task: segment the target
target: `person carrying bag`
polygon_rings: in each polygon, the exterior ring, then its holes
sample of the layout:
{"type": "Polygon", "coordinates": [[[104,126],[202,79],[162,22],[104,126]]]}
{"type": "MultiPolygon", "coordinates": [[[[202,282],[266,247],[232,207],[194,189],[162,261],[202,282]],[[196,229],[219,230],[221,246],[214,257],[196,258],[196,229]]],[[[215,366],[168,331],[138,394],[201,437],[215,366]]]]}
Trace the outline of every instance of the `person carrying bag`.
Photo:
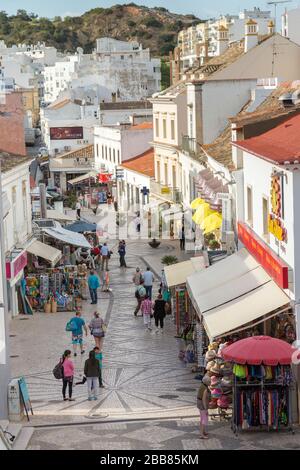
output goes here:
{"type": "Polygon", "coordinates": [[[102,348],[105,334],[107,328],[105,323],[98,312],[94,312],[94,316],[89,325],[90,331],[94,338],[95,342],[95,346],[99,348],[101,352],[102,348]]]}

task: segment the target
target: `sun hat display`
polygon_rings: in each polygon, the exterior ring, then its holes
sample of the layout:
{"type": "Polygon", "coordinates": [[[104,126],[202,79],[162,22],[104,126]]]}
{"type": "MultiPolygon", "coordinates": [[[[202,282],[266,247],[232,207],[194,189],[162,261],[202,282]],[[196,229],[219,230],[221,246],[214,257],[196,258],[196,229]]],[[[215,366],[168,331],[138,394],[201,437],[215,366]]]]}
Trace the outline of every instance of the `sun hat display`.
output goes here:
{"type": "Polygon", "coordinates": [[[209,361],[214,360],[216,356],[216,351],[212,349],[212,350],[207,351],[205,357],[206,360],[209,361]]]}
{"type": "Polygon", "coordinates": [[[212,342],[214,343],[210,343],[208,347],[209,352],[210,350],[214,350],[216,352],[218,351],[219,345],[217,342],[212,342]]]}
{"type": "Polygon", "coordinates": [[[205,374],[205,375],[202,380],[202,381],[206,386],[210,386],[211,384],[211,377],[210,379],[209,375],[205,374]]]}
{"type": "Polygon", "coordinates": [[[221,386],[221,382],[219,377],[215,376],[212,376],[211,379],[211,387],[215,387],[214,388],[221,386]]]}
{"type": "Polygon", "coordinates": [[[219,408],[227,409],[229,406],[229,400],[228,396],[224,395],[223,395],[218,399],[217,404],[219,408]]]}
{"type": "Polygon", "coordinates": [[[220,382],[220,384],[222,388],[225,387],[232,387],[232,383],[233,383],[230,377],[226,376],[224,378],[223,376],[220,382]]]}
{"type": "Polygon", "coordinates": [[[211,361],[209,362],[208,362],[206,366],[206,370],[211,371],[211,370],[216,364],[216,362],[215,361],[211,361]]]}
{"type": "Polygon", "coordinates": [[[210,369],[212,373],[213,372],[216,375],[222,375],[222,372],[219,365],[216,362],[215,365],[210,369]]]}
{"type": "Polygon", "coordinates": [[[221,397],[222,393],[222,389],[218,388],[215,388],[211,390],[211,394],[212,398],[217,398],[221,397]]]}

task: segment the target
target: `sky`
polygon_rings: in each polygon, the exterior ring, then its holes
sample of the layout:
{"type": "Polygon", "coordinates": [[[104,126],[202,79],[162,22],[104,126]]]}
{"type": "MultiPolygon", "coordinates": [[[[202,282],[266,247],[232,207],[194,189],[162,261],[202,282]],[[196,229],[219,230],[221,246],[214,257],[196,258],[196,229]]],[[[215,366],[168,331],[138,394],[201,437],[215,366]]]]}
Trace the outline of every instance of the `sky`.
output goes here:
{"type": "MultiPolygon", "coordinates": [[[[265,10],[270,8],[267,4],[267,0],[208,0],[139,0],[135,0],[134,3],[150,7],[159,6],[164,7],[175,13],[193,14],[202,19],[213,17],[228,13],[232,14],[236,14],[246,8],[251,9],[255,6],[265,10]]],[[[113,1],[109,0],[53,0],[49,1],[33,0],[0,0],[0,10],[4,10],[10,14],[14,14],[19,9],[25,9],[29,12],[33,12],[41,16],[51,17],[58,16],[76,16],[92,8],[99,7],[108,7],[117,4],[131,3],[134,0],[117,0],[113,1]]],[[[285,6],[289,9],[299,6],[299,1],[293,1],[284,5],[278,5],[278,14],[282,13],[285,6]]],[[[274,13],[274,6],[272,10],[274,13]]]]}

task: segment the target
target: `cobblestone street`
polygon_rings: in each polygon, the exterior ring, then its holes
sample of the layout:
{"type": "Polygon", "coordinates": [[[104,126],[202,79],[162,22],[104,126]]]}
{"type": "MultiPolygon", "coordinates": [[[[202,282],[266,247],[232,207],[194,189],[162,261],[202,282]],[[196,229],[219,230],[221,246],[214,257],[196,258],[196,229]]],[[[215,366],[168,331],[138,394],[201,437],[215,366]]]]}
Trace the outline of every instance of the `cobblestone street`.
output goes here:
{"type": "MultiPolygon", "coordinates": [[[[100,399],[96,404],[87,400],[86,385],[76,386],[74,390],[75,403],[64,403],[61,398],[61,383],[53,378],[52,369],[63,349],[71,347],[70,336],[65,330],[65,324],[70,317],[70,313],[48,314],[36,314],[32,317],[19,317],[12,322],[11,329],[13,376],[25,375],[29,388],[34,410],[30,425],[37,426],[28,449],[133,449],[182,450],[221,449],[298,448],[300,435],[293,436],[289,433],[279,434],[241,434],[237,439],[230,430],[230,423],[210,422],[211,440],[203,441],[199,440],[198,414],[195,404],[196,391],[199,383],[191,372],[178,358],[179,344],[175,338],[172,319],[168,317],[166,330],[162,336],[145,330],[141,317],[135,318],[133,314],[135,303],[132,274],[136,265],[145,268],[140,258],[153,253],[146,243],[128,243],[127,270],[119,269],[117,256],[113,256],[110,268],[112,292],[100,294],[98,306],[109,325],[104,345],[104,369],[103,373],[105,389],[101,389],[100,399]],[[51,424],[57,427],[44,427],[51,424]]],[[[85,355],[74,359],[76,367],[76,380],[82,376],[85,355]]],[[[86,321],[91,318],[93,308],[87,300],[83,310],[86,321]]],[[[87,352],[93,345],[92,336],[88,336],[85,344],[87,352]]],[[[155,294],[159,287],[156,281],[155,294]]]]}

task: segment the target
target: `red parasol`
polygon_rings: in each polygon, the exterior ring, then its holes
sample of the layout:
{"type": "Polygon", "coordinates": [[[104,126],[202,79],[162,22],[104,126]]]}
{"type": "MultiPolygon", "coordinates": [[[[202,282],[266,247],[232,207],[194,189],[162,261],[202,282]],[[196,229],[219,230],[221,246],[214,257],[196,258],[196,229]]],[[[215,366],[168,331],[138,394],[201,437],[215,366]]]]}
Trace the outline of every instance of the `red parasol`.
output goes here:
{"type": "Polygon", "coordinates": [[[240,364],[258,365],[263,364],[268,366],[285,365],[290,365],[292,361],[292,356],[296,349],[284,341],[267,336],[253,336],[236,342],[226,347],[222,351],[222,355],[225,360],[234,362],[240,364]]]}

